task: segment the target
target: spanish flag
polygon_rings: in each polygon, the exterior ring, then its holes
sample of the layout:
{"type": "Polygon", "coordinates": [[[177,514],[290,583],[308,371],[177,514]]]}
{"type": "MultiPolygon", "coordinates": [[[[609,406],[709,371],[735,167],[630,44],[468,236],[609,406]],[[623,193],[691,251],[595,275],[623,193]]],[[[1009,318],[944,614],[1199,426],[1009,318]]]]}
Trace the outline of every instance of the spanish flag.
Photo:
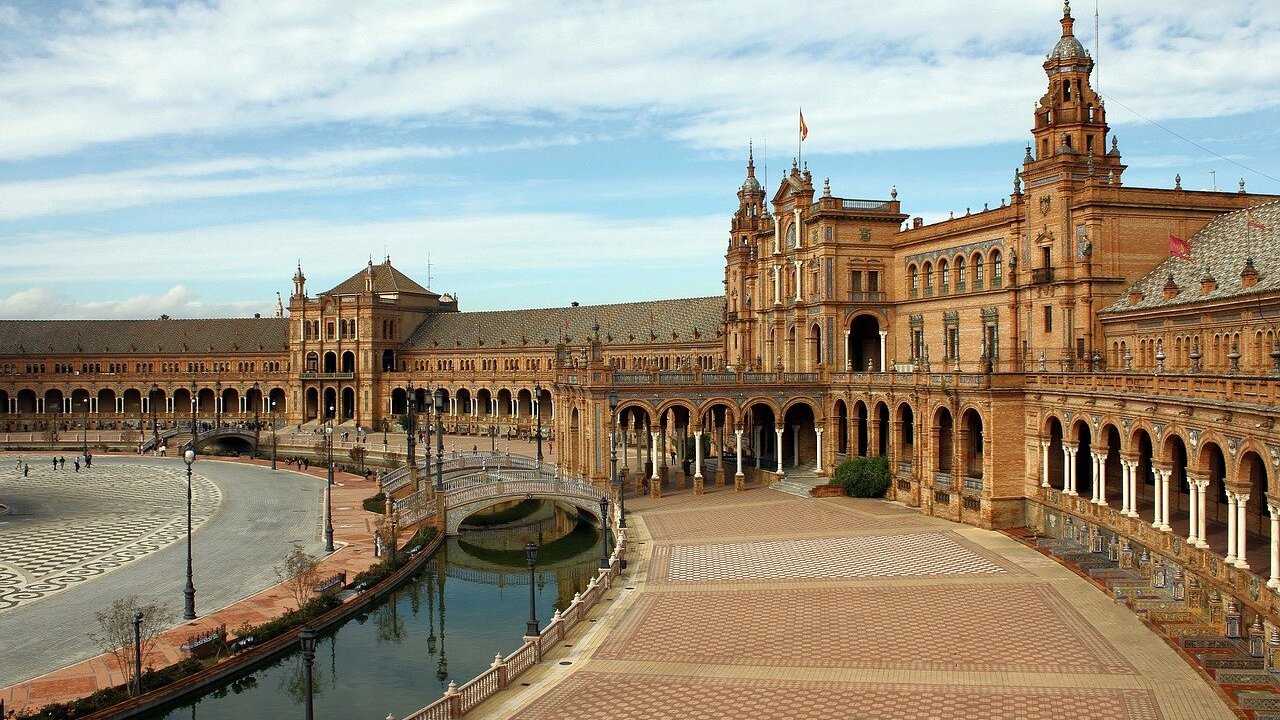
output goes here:
{"type": "Polygon", "coordinates": [[[1255,219],[1252,214],[1252,210],[1246,210],[1246,224],[1248,228],[1256,229],[1263,232],[1269,232],[1269,228],[1255,219]]]}
{"type": "Polygon", "coordinates": [[[802,142],[807,138],[808,130],[807,126],[804,119],[802,109],[799,114],[799,128],[800,138],[802,142]]]}
{"type": "Polygon", "coordinates": [[[1188,241],[1177,236],[1170,235],[1168,240],[1169,244],[1169,251],[1172,256],[1185,260],[1191,258],[1191,249],[1188,241]]]}

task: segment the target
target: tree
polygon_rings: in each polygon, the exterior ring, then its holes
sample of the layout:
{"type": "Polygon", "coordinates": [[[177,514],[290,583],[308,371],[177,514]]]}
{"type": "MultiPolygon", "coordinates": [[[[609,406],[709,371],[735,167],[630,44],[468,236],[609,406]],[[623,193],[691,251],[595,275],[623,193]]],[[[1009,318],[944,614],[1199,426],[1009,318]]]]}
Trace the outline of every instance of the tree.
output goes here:
{"type": "Polygon", "coordinates": [[[307,603],[313,593],[313,588],[317,582],[318,559],[305,551],[301,544],[295,543],[291,552],[286,556],[283,566],[274,568],[278,577],[286,586],[296,603],[299,610],[307,603]]]}
{"type": "Polygon", "coordinates": [[[357,463],[362,474],[364,470],[364,464],[366,453],[365,447],[361,445],[357,445],[350,448],[348,455],[353,462],[357,463]]]}
{"type": "Polygon", "coordinates": [[[886,455],[872,457],[858,457],[850,458],[841,463],[837,469],[834,477],[828,484],[842,486],[848,496],[870,498],[883,497],[890,483],[891,476],[886,455]]]}
{"type": "Polygon", "coordinates": [[[108,609],[94,613],[99,627],[99,632],[89,634],[90,639],[115,660],[128,685],[134,681],[135,638],[134,629],[134,614],[141,612],[143,617],[140,629],[140,653],[146,668],[150,668],[150,657],[158,635],[174,623],[173,611],[166,605],[152,602],[144,604],[134,595],[116,600],[108,609]]]}

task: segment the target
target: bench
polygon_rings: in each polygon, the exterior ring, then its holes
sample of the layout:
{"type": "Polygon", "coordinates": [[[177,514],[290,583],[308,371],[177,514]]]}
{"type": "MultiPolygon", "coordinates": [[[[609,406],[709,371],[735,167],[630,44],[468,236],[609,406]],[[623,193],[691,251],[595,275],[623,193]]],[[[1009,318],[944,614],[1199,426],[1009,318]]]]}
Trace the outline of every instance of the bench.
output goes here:
{"type": "Polygon", "coordinates": [[[183,651],[189,653],[194,657],[201,658],[215,654],[224,645],[226,637],[226,628],[224,624],[207,631],[190,636],[179,648],[183,651]]]}
{"type": "Polygon", "coordinates": [[[346,584],[346,571],[341,571],[316,583],[312,588],[313,592],[323,594],[340,589],[346,584]]]}

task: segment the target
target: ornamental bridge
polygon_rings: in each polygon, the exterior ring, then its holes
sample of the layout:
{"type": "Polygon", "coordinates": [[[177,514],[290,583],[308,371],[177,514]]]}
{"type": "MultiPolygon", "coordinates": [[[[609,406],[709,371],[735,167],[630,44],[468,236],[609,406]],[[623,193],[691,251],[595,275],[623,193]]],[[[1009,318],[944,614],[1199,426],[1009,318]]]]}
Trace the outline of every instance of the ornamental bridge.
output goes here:
{"type": "Polygon", "coordinates": [[[609,491],[582,479],[563,472],[539,466],[538,461],[524,456],[478,453],[471,455],[462,454],[441,463],[441,469],[451,472],[454,476],[443,481],[438,491],[425,474],[425,461],[417,464],[416,473],[410,473],[406,465],[388,474],[383,481],[384,492],[390,493],[410,486],[417,471],[422,473],[423,487],[393,501],[394,510],[404,527],[435,518],[438,513],[444,512],[443,525],[446,535],[457,535],[461,524],[468,517],[487,508],[506,502],[525,500],[542,500],[575,507],[600,524],[600,499],[609,497],[609,491]]]}
{"type": "MultiPolygon", "coordinates": [[[[256,451],[260,433],[245,427],[225,425],[219,427],[201,431],[196,435],[195,446],[197,453],[212,445],[219,445],[248,452],[256,451]]],[[[157,440],[162,447],[179,435],[182,440],[181,446],[185,448],[191,441],[191,427],[188,423],[147,437],[141,444],[141,451],[146,452],[156,449],[157,440]]]]}

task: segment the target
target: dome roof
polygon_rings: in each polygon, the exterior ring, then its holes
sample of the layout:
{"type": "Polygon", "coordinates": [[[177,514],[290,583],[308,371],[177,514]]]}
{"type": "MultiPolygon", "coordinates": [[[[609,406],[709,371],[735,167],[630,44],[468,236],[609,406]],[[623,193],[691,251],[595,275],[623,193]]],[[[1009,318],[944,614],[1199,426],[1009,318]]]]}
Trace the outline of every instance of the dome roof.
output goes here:
{"type": "Polygon", "coordinates": [[[762,190],[762,187],[758,180],[753,175],[749,175],[745,180],[740,189],[745,192],[758,192],[762,190]]]}
{"type": "Polygon", "coordinates": [[[1061,38],[1050,53],[1051,59],[1060,59],[1083,58],[1088,57],[1084,47],[1074,35],[1068,35],[1061,38]]]}

